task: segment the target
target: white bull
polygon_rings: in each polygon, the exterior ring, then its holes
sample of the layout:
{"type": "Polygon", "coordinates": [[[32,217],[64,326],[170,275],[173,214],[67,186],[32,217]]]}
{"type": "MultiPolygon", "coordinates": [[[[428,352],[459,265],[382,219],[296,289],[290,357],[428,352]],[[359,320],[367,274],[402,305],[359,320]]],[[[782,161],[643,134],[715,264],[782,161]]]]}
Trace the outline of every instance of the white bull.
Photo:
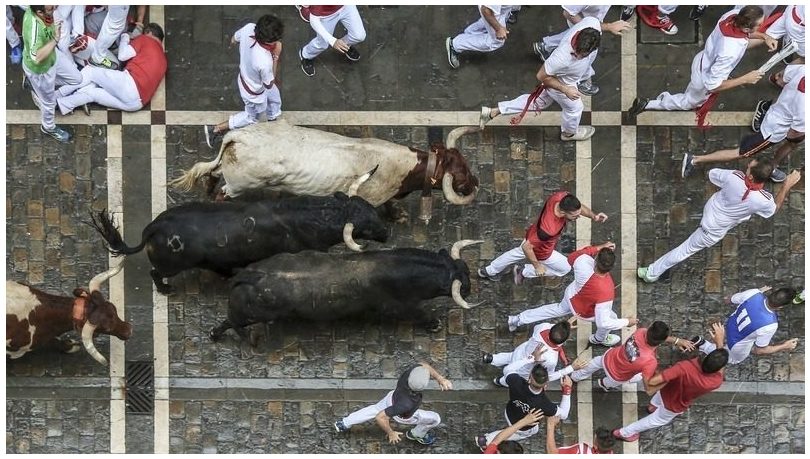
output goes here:
{"type": "Polygon", "coordinates": [[[369,170],[379,166],[373,177],[360,187],[357,194],[376,207],[394,198],[401,198],[413,191],[422,190],[426,183],[425,175],[429,165],[433,168],[428,179],[430,189],[442,189],[449,202],[460,205],[471,204],[477,191],[478,179],[471,173],[467,162],[454,146],[457,138],[466,133],[475,131],[478,127],[463,127],[455,129],[448,135],[447,146],[437,146],[432,149],[436,154],[435,165],[430,160],[429,153],[375,138],[352,138],[319,130],[291,125],[283,120],[266,122],[227,132],[218,155],[213,161],[197,163],[180,177],[171,182],[172,186],[189,191],[202,176],[222,176],[226,183],[222,189],[226,197],[235,197],[249,190],[264,189],[300,195],[325,196],[338,191],[346,193],[354,181],[369,170]]]}

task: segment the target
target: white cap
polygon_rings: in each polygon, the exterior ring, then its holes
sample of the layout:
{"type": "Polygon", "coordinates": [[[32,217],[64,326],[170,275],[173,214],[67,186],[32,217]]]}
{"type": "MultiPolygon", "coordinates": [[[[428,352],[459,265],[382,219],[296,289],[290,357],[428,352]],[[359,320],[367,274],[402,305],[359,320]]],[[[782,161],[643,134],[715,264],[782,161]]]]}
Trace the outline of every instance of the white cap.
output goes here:
{"type": "Polygon", "coordinates": [[[408,379],[408,385],[411,390],[418,392],[422,391],[427,388],[430,379],[430,375],[428,370],[424,367],[420,365],[411,370],[408,379]]]}

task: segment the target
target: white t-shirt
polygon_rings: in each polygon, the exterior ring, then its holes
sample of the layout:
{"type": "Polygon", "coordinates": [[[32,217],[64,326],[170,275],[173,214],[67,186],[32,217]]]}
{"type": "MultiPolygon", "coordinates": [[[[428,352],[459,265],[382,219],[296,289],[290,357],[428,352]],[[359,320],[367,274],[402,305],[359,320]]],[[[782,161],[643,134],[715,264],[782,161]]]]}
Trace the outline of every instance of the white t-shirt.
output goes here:
{"type": "Polygon", "coordinates": [[[715,89],[727,79],[736,66],[741,60],[747,48],[749,41],[747,37],[734,36],[724,21],[729,17],[738,13],[740,9],[734,9],[722,15],[717,25],[707,39],[701,60],[701,73],[704,86],[707,92],[715,89]]]}
{"type": "Polygon", "coordinates": [[[705,205],[700,227],[713,234],[723,235],[737,225],[750,219],[752,215],[757,214],[764,218],[768,218],[775,214],[776,206],[772,195],[765,190],[751,191],[745,200],[741,199],[747,190],[745,183],[745,174],[740,171],[716,168],[709,171],[709,180],[722,189],[712,195],[705,205]]]}
{"type": "Polygon", "coordinates": [[[768,110],[761,124],[761,133],[763,138],[767,139],[772,143],[780,142],[785,139],[790,128],[800,132],[805,132],[805,97],[804,88],[805,68],[804,64],[787,65],[784,71],[784,77],[785,84],[777,100],[768,110]]]}
{"type": "MultiPolygon", "coordinates": [[[[736,347],[742,345],[744,346],[752,342],[758,347],[765,347],[769,345],[774,335],[778,328],[778,323],[773,323],[757,329],[733,345],[736,347]]],[[[736,305],[740,305],[741,304],[756,294],[761,292],[759,289],[751,289],[737,293],[731,297],[731,302],[736,305]]]]}
{"type": "Polygon", "coordinates": [[[564,84],[570,86],[574,86],[581,81],[586,79],[590,68],[598,53],[597,49],[583,59],[579,59],[574,56],[574,50],[571,41],[576,33],[586,28],[593,28],[601,34],[601,23],[596,17],[586,17],[572,27],[563,35],[560,45],[556,48],[545,62],[544,67],[546,74],[554,76],[564,84]]]}
{"type": "Polygon", "coordinates": [[[804,42],[805,38],[805,24],[804,5],[788,5],[781,17],[777,20],[766,30],[766,34],[776,39],[787,36],[788,41],[799,43],[798,55],[805,56],[804,42]]]}
{"type": "MultiPolygon", "coordinates": [[[[579,14],[583,17],[595,17],[602,23],[611,5],[560,5],[570,15],[574,16],[579,14]]],[[[570,22],[569,27],[573,25],[570,22]]]]}
{"type": "Polygon", "coordinates": [[[234,40],[239,43],[241,80],[250,88],[250,91],[246,91],[241,81],[239,83],[240,92],[244,98],[252,102],[260,103],[265,99],[264,90],[274,81],[273,68],[273,58],[272,53],[264,48],[251,37],[255,30],[255,23],[249,23],[234,34],[234,40]]]}

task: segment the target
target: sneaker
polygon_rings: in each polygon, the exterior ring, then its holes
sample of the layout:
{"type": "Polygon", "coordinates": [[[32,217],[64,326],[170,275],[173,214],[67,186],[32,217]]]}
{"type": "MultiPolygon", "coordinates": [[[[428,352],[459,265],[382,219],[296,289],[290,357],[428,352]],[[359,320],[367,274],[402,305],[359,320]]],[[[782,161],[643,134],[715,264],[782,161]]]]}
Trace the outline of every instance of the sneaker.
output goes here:
{"type": "Polygon", "coordinates": [[[774,168],[772,173],[770,177],[773,182],[778,183],[784,182],[786,180],[787,174],[779,169],[778,168],[774,168]]]}
{"type": "Polygon", "coordinates": [[[580,93],[587,96],[592,96],[598,93],[600,88],[594,84],[590,78],[588,80],[578,83],[577,88],[580,93]]]}
{"type": "Polygon", "coordinates": [[[637,270],[637,274],[639,278],[640,278],[645,282],[650,283],[658,281],[658,277],[653,278],[648,276],[648,267],[639,267],[637,270]]]}
{"type": "Polygon", "coordinates": [[[693,337],[689,340],[696,346],[694,347],[699,347],[706,343],[706,341],[702,336],[698,335],[693,337]]]}
{"type": "Polygon", "coordinates": [[[91,57],[88,61],[90,65],[98,67],[105,68],[111,70],[119,70],[119,65],[115,62],[106,57],[99,61],[95,60],[91,57]]]}
{"type": "Polygon", "coordinates": [[[690,12],[689,17],[690,20],[696,21],[704,14],[707,7],[707,5],[696,5],[694,6],[693,6],[690,12]]]}
{"type": "Polygon", "coordinates": [[[40,99],[39,98],[35,92],[34,90],[30,91],[32,101],[37,108],[41,109],[40,99]]]}
{"type": "Polygon", "coordinates": [[[542,40],[537,42],[533,43],[532,47],[535,54],[543,61],[547,60],[553,51],[553,49],[547,48],[542,40]]]}
{"type": "Polygon", "coordinates": [[[694,165],[692,161],[694,157],[691,153],[685,153],[683,157],[681,171],[682,178],[686,178],[692,173],[694,169],[694,165]]]}
{"type": "Polygon", "coordinates": [[[646,408],[647,413],[650,414],[654,413],[657,409],[657,407],[656,406],[652,404],[648,404],[648,405],[646,408]]]}
{"type": "Polygon", "coordinates": [[[586,140],[593,136],[595,132],[595,128],[591,126],[578,126],[576,133],[570,136],[563,132],[560,137],[562,141],[577,141],[586,140]]]}
{"type": "Polygon", "coordinates": [[[656,19],[658,24],[657,28],[667,35],[674,35],[678,33],[678,28],[671,19],[668,15],[663,14],[659,14],[656,19]]]}
{"type": "Polygon", "coordinates": [[[460,64],[458,58],[458,53],[454,49],[452,45],[452,37],[447,37],[445,42],[446,46],[446,51],[449,64],[453,69],[458,68],[460,64]]]}
{"type": "Polygon", "coordinates": [[[17,45],[11,49],[10,56],[9,54],[10,58],[12,64],[17,65],[21,63],[22,62],[22,58],[23,50],[21,45],[17,45]]]}
{"type": "Polygon", "coordinates": [[[493,360],[493,355],[489,353],[484,353],[482,356],[482,363],[485,364],[491,364],[493,360]]]}
{"type": "Polygon", "coordinates": [[[71,135],[67,131],[63,129],[56,125],[53,130],[47,131],[42,125],[40,128],[41,132],[49,136],[62,143],[69,143],[71,139],[71,135]]]}
{"type": "Polygon", "coordinates": [[[345,426],[345,425],[342,420],[337,420],[333,425],[335,429],[338,433],[345,432],[349,430],[349,427],[345,426]]]}
{"type": "Polygon", "coordinates": [[[482,435],[477,435],[474,440],[476,445],[482,452],[486,449],[487,445],[486,437],[482,435]]]}
{"type": "Polygon", "coordinates": [[[82,110],[85,115],[87,116],[91,116],[91,110],[88,104],[83,104],[82,106],[82,110]]]}
{"type": "Polygon", "coordinates": [[[310,23],[310,9],[308,6],[294,5],[298,11],[300,19],[306,23],[310,23]]]}
{"type": "Polygon", "coordinates": [[[796,294],[792,301],[792,304],[797,305],[805,302],[805,292],[803,289],[801,292],[796,294]]]}
{"type": "Polygon", "coordinates": [[[500,377],[497,377],[493,379],[493,384],[498,387],[502,387],[504,388],[508,387],[508,386],[501,383],[500,381],[500,377]]]}
{"type": "Polygon", "coordinates": [[[593,345],[601,345],[607,347],[611,347],[615,346],[621,342],[621,338],[619,336],[612,334],[608,334],[603,341],[594,341],[595,335],[591,335],[589,338],[589,342],[593,345]]]}
{"type": "Polygon", "coordinates": [[[638,115],[644,111],[646,107],[650,100],[646,98],[642,98],[636,97],[634,100],[629,110],[628,109],[628,114],[630,118],[635,119],[638,115]]]}
{"type": "Polygon", "coordinates": [[[358,50],[353,46],[350,46],[345,55],[347,59],[353,62],[357,62],[360,58],[360,54],[358,50]]]}
{"type": "Polygon", "coordinates": [[[512,11],[509,16],[507,20],[507,24],[512,25],[516,24],[516,23],[518,19],[518,11],[512,11]]]}
{"type": "Polygon", "coordinates": [[[406,431],[405,437],[410,440],[415,441],[423,445],[429,446],[435,443],[436,437],[428,432],[422,437],[417,437],[412,434],[412,430],[406,431]]]}
{"type": "Polygon", "coordinates": [[[635,434],[628,437],[621,436],[620,429],[616,429],[612,431],[612,434],[615,438],[624,442],[633,442],[638,440],[640,436],[640,434],[635,434]]]}
{"type": "Polygon", "coordinates": [[[492,276],[488,274],[485,267],[483,267],[478,269],[478,275],[480,278],[492,281],[498,281],[502,278],[500,274],[492,276]]]}
{"type": "Polygon", "coordinates": [[[221,140],[222,134],[214,131],[214,125],[205,125],[204,130],[206,143],[209,147],[213,149],[221,140]]]}
{"type": "Polygon", "coordinates": [[[635,12],[635,6],[631,5],[632,6],[623,6],[622,9],[621,13],[620,18],[622,21],[628,21],[631,19],[635,12]]]}
{"type": "Polygon", "coordinates": [[[507,322],[509,331],[514,332],[521,325],[520,321],[519,316],[512,316],[510,315],[507,322]]]}
{"type": "Polygon", "coordinates": [[[24,73],[22,80],[22,86],[23,90],[33,91],[33,88],[30,82],[30,81],[24,73]]]}
{"type": "Polygon", "coordinates": [[[484,130],[485,124],[491,120],[491,108],[482,105],[479,117],[479,129],[484,130]]]}
{"type": "Polygon", "coordinates": [[[522,274],[522,267],[516,264],[513,268],[513,280],[515,285],[522,285],[522,282],[523,284],[525,278],[522,274]]]}
{"type": "Polygon", "coordinates": [[[760,132],[760,128],[765,115],[773,103],[769,100],[759,100],[756,105],[751,124],[751,129],[756,133],[760,132]]]}
{"type": "Polygon", "coordinates": [[[301,68],[305,75],[311,77],[315,75],[314,62],[312,59],[307,59],[303,57],[302,53],[302,49],[299,49],[299,56],[301,64],[301,68]]]}
{"type": "Polygon", "coordinates": [[[605,386],[604,382],[604,378],[599,378],[597,381],[597,386],[605,392],[617,391],[615,390],[617,389],[612,389],[605,386]]]}

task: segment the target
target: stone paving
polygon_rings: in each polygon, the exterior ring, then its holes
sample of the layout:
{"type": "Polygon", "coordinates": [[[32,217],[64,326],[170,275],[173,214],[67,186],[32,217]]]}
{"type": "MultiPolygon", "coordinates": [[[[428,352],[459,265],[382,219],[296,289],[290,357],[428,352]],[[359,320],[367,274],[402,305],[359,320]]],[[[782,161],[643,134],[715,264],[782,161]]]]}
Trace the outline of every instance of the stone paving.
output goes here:
{"type": "MultiPolygon", "coordinates": [[[[169,297],[169,372],[172,378],[260,378],[319,379],[396,378],[407,361],[425,359],[454,381],[487,381],[497,372],[478,363],[481,352],[510,349],[525,338],[506,329],[506,315],[532,305],[557,301],[571,278],[546,279],[516,288],[507,277],[497,284],[472,277],[472,301],[487,301],[471,311],[458,308],[447,297],[429,302],[445,327],[433,334],[405,321],[378,320],[278,324],[256,327],[261,339],[252,355],[243,356],[233,335],[214,344],[207,333],[226,316],[227,281],[212,273],[192,270],[170,279],[178,293],[169,297]]],[[[311,36],[311,29],[299,22],[293,7],[271,8],[288,23],[283,71],[284,110],[477,110],[479,105],[512,97],[533,87],[537,64],[529,52],[530,41],[564,26],[556,7],[525,7],[504,48],[487,56],[462,57],[462,68],[451,72],[443,55],[442,37],[457,33],[476,16],[473,7],[360,7],[369,36],[363,46],[364,60],[352,66],[328,51],[317,62],[314,80],[302,76],[294,50],[311,36]],[[416,40],[395,40],[391,37],[420,37],[416,40]]],[[[90,211],[107,207],[106,127],[74,125],[77,140],[64,147],[41,137],[36,125],[7,125],[6,140],[7,278],[65,294],[107,268],[107,256],[96,233],[84,223],[90,211]]],[[[559,127],[492,128],[463,138],[460,145],[482,185],[474,206],[452,207],[436,196],[430,225],[418,221],[418,196],[407,197],[401,205],[411,214],[408,223],[392,225],[392,236],[385,245],[370,242],[369,248],[403,247],[446,248],[460,238],[485,239],[485,243],[462,252],[472,271],[518,243],[545,196],[560,188],[576,193],[576,146],[559,141],[559,127]]],[[[169,451],[173,453],[406,453],[427,451],[407,440],[392,447],[374,424],[355,427],[349,434],[334,434],[332,421],[379,398],[384,393],[372,391],[353,401],[323,393],[316,400],[220,399],[213,390],[194,399],[173,399],[169,403],[169,451]]],[[[642,321],[665,320],[682,336],[702,332],[709,318],[729,314],[723,298],[745,288],[784,283],[801,287],[804,279],[804,186],[802,182],[774,219],[755,218],[731,232],[723,242],[675,268],[668,279],[652,285],[638,284],[638,314],[642,321]]],[[[700,171],[685,181],[676,178],[682,151],[708,152],[735,145],[747,127],[716,127],[703,133],[692,127],[638,126],[636,154],[638,261],[644,265],[682,241],[697,226],[705,199],[714,191],[700,171]]],[[[254,7],[207,7],[173,6],[165,14],[170,71],[166,83],[167,110],[239,110],[239,102],[233,80],[237,62],[234,50],[227,50],[227,34],[257,14],[254,7]]],[[[642,453],[804,453],[804,399],[792,401],[699,402],[671,425],[641,436],[642,453]],[[757,430],[757,435],[741,435],[739,427],[757,430]]],[[[7,399],[7,453],[110,452],[110,404],[103,400],[66,400],[38,397],[7,399]]],[[[646,96],[686,87],[690,60],[724,9],[713,6],[696,27],[686,21],[687,7],[672,16],[683,30],[669,45],[641,26],[638,47],[638,94],[646,96]]],[[[425,406],[442,414],[435,453],[474,452],[473,435],[501,426],[504,397],[491,388],[480,401],[443,401],[439,391],[428,391],[425,406]]],[[[600,127],[593,143],[592,193],[582,201],[614,217],[603,225],[592,225],[593,241],[619,240],[623,230],[618,217],[621,174],[617,159],[620,144],[619,127],[600,127]]],[[[42,352],[7,365],[7,377],[42,377],[58,383],[63,377],[98,377],[110,374],[83,353],[65,355],[42,352]]],[[[804,381],[804,340],[795,353],[756,357],[726,371],[730,382],[804,381]]],[[[166,126],[166,176],[171,179],[195,162],[216,154],[205,145],[200,126],[166,126]]],[[[376,137],[419,148],[444,137],[453,126],[313,126],[352,137],[376,137]]],[[[619,37],[606,36],[595,65],[602,93],[593,98],[593,110],[620,110],[621,69],[619,37]]],[[[128,298],[139,298],[127,319],[142,321],[149,304],[139,303],[152,286],[142,271],[143,254],[128,265],[128,298]]],[[[775,97],[776,91],[764,83],[721,98],[718,110],[751,110],[755,94],[775,97]]],[[[804,308],[783,311],[776,340],[804,336],[804,308]]],[[[7,109],[33,109],[30,99],[18,90],[19,68],[7,66],[7,109]]],[[[128,451],[152,445],[151,424],[142,430],[128,426],[128,451]]],[[[577,413],[575,407],[557,442],[570,445],[577,437],[577,413]]],[[[200,199],[202,195],[168,190],[167,207],[200,199]]],[[[568,225],[557,249],[565,254],[575,249],[575,225],[568,225]]],[[[767,58],[762,50],[752,50],[740,65],[741,70],[757,66],[767,58]]],[[[596,400],[595,408],[622,409],[614,393],[596,400]]],[[[525,443],[527,451],[544,452],[545,430],[525,443]]],[[[148,129],[139,125],[125,133],[125,139],[148,139],[148,129]]],[[[682,357],[667,349],[658,354],[663,366],[682,357]]],[[[133,246],[141,228],[127,224],[125,238],[133,246]]],[[[137,188],[139,170],[124,170],[130,189],[137,188]]],[[[791,167],[803,166],[803,147],[793,155],[791,167]]],[[[97,347],[108,356],[108,338],[97,337],[97,347]]],[[[127,426],[138,424],[147,417],[127,415],[127,426]]],[[[125,144],[125,155],[149,154],[125,144]]],[[[145,200],[140,193],[130,193],[125,203],[145,200]]],[[[138,345],[139,360],[153,358],[138,345]]],[[[567,343],[568,355],[575,353],[575,342],[567,343]]]]}

